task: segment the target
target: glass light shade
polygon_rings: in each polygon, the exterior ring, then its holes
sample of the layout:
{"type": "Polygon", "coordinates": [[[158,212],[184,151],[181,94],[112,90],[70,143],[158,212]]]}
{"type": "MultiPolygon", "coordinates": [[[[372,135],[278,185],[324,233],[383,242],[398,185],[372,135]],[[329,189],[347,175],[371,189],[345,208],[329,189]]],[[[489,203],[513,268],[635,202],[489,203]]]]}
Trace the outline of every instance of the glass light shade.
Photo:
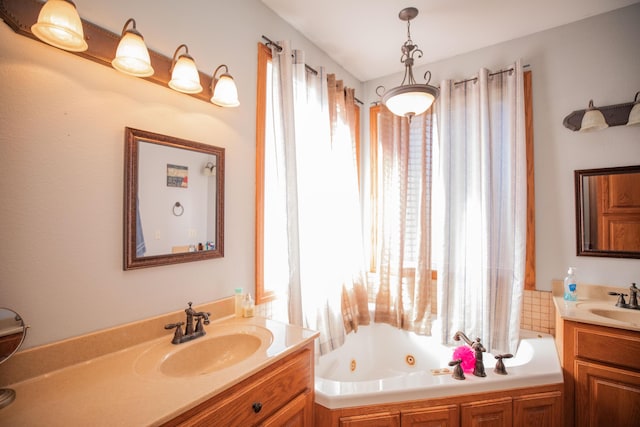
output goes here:
{"type": "Polygon", "coordinates": [[[168,83],[171,88],[177,91],[190,94],[200,93],[202,89],[200,82],[199,74],[194,61],[189,55],[181,55],[174,66],[170,82],[168,83]]]}
{"type": "Polygon", "coordinates": [[[151,65],[149,53],[143,38],[139,33],[132,31],[126,31],[122,37],[117,48],[116,55],[112,62],[113,67],[122,72],[131,75],[139,77],[147,77],[153,75],[154,71],[151,65]]]}
{"type": "Polygon", "coordinates": [[[439,90],[431,85],[417,84],[396,87],[386,92],[382,98],[382,103],[394,114],[400,116],[412,117],[424,113],[432,105],[436,98],[439,90]]]}
{"type": "Polygon", "coordinates": [[[600,110],[593,108],[588,108],[583,117],[582,123],[580,128],[580,132],[587,132],[591,131],[604,129],[608,127],[608,126],[602,113],[600,110]]]}
{"type": "Polygon", "coordinates": [[[240,105],[238,98],[237,88],[233,79],[229,74],[222,74],[215,84],[212,99],[211,97],[211,102],[222,107],[236,107],[240,105]]]}
{"type": "Polygon", "coordinates": [[[31,30],[33,34],[46,43],[68,51],[79,52],[87,50],[88,46],[84,38],[82,23],[74,4],[65,0],[48,0],[43,6],[40,11],[37,23],[31,26],[31,30]]]}
{"type": "Polygon", "coordinates": [[[633,107],[629,115],[628,121],[626,125],[631,126],[640,125],[640,102],[636,102],[633,106],[633,107]]]}

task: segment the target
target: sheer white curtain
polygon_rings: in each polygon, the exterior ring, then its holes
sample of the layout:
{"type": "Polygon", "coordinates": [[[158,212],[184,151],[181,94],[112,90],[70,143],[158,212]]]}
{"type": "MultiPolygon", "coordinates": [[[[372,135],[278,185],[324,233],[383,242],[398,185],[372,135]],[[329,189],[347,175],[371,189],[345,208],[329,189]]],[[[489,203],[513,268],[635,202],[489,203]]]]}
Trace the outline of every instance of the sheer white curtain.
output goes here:
{"type": "Polygon", "coordinates": [[[479,337],[489,352],[516,352],[519,335],[520,307],[524,283],[526,232],[526,174],[523,73],[519,62],[511,66],[513,70],[492,75],[485,69],[481,69],[476,79],[459,84],[447,80],[442,82],[439,103],[439,190],[433,205],[440,207],[440,225],[435,227],[442,230],[440,253],[442,257],[438,270],[438,305],[442,328],[443,340],[449,341],[457,330],[463,331],[472,339],[479,337]]]}
{"type": "Polygon", "coordinates": [[[289,317],[291,323],[319,330],[321,334],[317,344],[321,355],[344,343],[345,332],[356,327],[360,315],[357,303],[350,305],[351,295],[364,284],[361,229],[359,218],[357,170],[351,131],[344,118],[346,110],[343,89],[340,97],[335,97],[335,87],[329,88],[324,70],[320,68],[317,75],[306,70],[303,51],[292,50],[288,42],[280,42],[282,51],[272,50],[272,124],[273,138],[266,154],[265,176],[274,183],[265,189],[265,196],[273,208],[271,216],[265,215],[265,231],[273,227],[271,241],[265,234],[265,254],[275,250],[268,259],[286,258],[287,262],[279,262],[282,271],[286,271],[289,317]],[[343,319],[343,310],[347,314],[348,322],[343,319]]]}

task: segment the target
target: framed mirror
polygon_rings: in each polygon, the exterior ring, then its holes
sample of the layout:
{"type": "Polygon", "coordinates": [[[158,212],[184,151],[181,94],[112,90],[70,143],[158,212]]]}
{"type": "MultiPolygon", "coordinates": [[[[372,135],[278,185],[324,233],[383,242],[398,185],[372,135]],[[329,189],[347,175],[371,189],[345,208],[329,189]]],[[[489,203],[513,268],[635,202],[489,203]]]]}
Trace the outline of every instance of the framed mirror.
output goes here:
{"type": "Polygon", "coordinates": [[[125,131],[124,223],[124,270],[224,257],[224,178],[225,152],[223,148],[127,127],[125,131]]]}
{"type": "Polygon", "coordinates": [[[622,258],[640,258],[640,165],[597,169],[578,170],[574,171],[575,181],[577,239],[577,256],[615,257],[622,258]]]}

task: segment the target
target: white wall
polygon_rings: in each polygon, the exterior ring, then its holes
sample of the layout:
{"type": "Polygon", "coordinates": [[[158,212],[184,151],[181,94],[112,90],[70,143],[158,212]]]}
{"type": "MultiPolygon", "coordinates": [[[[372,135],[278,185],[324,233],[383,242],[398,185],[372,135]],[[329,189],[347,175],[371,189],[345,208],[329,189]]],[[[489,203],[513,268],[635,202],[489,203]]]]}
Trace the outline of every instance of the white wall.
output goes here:
{"type": "MultiPolygon", "coordinates": [[[[569,265],[577,267],[578,280],[582,282],[627,286],[633,281],[640,282],[640,260],[586,257],[576,257],[576,243],[573,174],[573,170],[640,164],[640,127],[631,128],[620,126],[589,134],[573,132],[563,127],[562,119],[572,111],[586,108],[590,98],[597,105],[609,105],[632,101],[635,93],[640,90],[640,3],[626,8],[435,63],[426,66],[417,61],[416,76],[422,76],[428,68],[433,72],[432,84],[448,79],[460,80],[471,77],[482,67],[497,70],[521,58],[524,64],[530,64],[533,78],[534,140],[536,224],[536,267],[538,289],[550,289],[552,279],[563,278],[569,265]]],[[[379,84],[390,88],[399,84],[402,78],[400,74],[365,83],[365,105],[377,100],[375,89],[379,84]]],[[[368,127],[368,115],[363,119],[368,127]]]]}
{"type": "Polygon", "coordinates": [[[255,109],[257,46],[263,34],[274,40],[290,39],[294,47],[305,49],[309,65],[323,65],[360,93],[362,85],[257,0],[218,2],[203,0],[184,2],[75,0],[82,17],[118,34],[127,18],[134,17],[150,48],[170,57],[178,45],[186,42],[200,70],[211,73],[220,63],[226,63],[239,88],[241,107],[227,110],[206,103],[15,34],[8,26],[0,23],[0,185],[0,306],[14,308],[31,325],[25,348],[183,308],[189,300],[198,303],[231,296],[235,287],[254,290],[255,109]],[[122,270],[124,130],[126,126],[226,148],[225,258],[131,271],[122,270]]]}
{"type": "MultiPolygon", "coordinates": [[[[118,34],[128,17],[134,17],[149,46],[169,57],[180,43],[187,43],[201,71],[212,71],[221,63],[228,64],[239,88],[241,107],[224,110],[12,33],[7,25],[0,24],[0,237],[0,305],[15,308],[31,326],[25,347],[37,345],[183,308],[187,301],[202,302],[230,296],[236,286],[253,289],[254,229],[256,46],[262,34],[274,40],[291,39],[294,47],[305,49],[310,65],[324,65],[356,90],[356,96],[365,101],[363,135],[368,135],[367,108],[378,84],[398,85],[399,75],[362,85],[257,0],[214,2],[204,0],[185,2],[74,0],[83,17],[118,34]],[[165,134],[226,148],[225,258],[132,271],[122,271],[124,126],[165,134]]],[[[591,135],[576,134],[562,127],[562,118],[572,110],[584,108],[591,97],[600,105],[629,101],[640,88],[640,58],[637,47],[640,36],[640,5],[430,65],[435,79],[468,77],[482,66],[497,68],[519,57],[532,66],[534,95],[538,279],[540,288],[548,288],[550,280],[562,276],[568,265],[578,266],[581,280],[622,285],[640,278],[640,261],[575,257],[572,171],[576,169],[640,163],[640,129],[614,128],[591,135]]]]}

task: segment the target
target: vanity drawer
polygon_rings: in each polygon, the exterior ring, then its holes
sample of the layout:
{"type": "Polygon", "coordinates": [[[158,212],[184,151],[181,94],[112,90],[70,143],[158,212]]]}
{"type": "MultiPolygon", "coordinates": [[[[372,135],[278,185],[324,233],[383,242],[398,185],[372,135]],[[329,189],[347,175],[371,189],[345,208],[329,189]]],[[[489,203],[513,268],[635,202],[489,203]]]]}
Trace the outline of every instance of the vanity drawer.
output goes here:
{"type": "Polygon", "coordinates": [[[313,389],[312,352],[306,348],[301,351],[290,356],[261,371],[243,382],[199,405],[165,425],[194,426],[209,426],[213,425],[236,426],[249,426],[258,424],[277,412],[281,408],[301,394],[313,389]]]}
{"type": "Polygon", "coordinates": [[[574,333],[576,356],[583,358],[633,369],[640,370],[640,359],[638,356],[640,353],[640,332],[630,331],[612,328],[607,328],[591,325],[577,326],[574,333]]]}

